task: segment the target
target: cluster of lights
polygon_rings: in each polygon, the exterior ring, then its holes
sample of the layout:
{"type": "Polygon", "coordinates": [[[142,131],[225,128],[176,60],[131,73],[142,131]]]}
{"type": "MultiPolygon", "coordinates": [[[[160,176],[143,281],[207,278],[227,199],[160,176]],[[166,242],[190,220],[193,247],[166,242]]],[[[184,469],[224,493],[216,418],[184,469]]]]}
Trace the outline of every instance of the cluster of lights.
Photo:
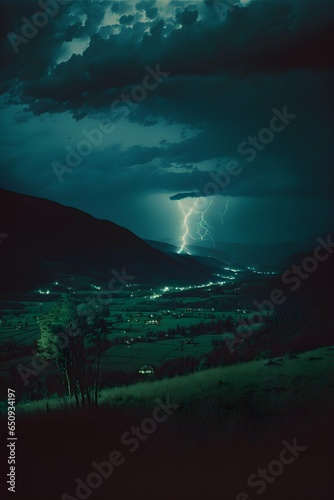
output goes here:
{"type": "Polygon", "coordinates": [[[235,269],[227,267],[224,267],[225,270],[230,271],[237,273],[238,272],[242,272],[242,270],[240,269],[235,269]]]}
{"type": "MultiPolygon", "coordinates": [[[[216,285],[221,285],[226,283],[226,281],[219,281],[215,282],[211,282],[198,285],[188,286],[164,287],[166,288],[162,289],[161,288],[162,292],[173,291],[186,291],[198,288],[205,288],[209,286],[216,285]]],[[[149,298],[153,300],[162,296],[162,294],[159,294],[155,293],[148,297],[146,296],[143,298],[149,298]]]]}
{"type": "MultiPolygon", "coordinates": [[[[226,284],[228,282],[226,281],[216,281],[214,282],[210,281],[210,282],[202,284],[190,286],[170,287],[164,287],[169,289],[167,290],[170,291],[174,291],[172,290],[179,291],[187,291],[192,289],[205,288],[210,286],[226,284]]],[[[236,279],[233,277],[229,277],[226,279],[236,279]]]]}
{"type": "Polygon", "coordinates": [[[224,276],[220,274],[216,274],[217,277],[226,279],[231,280],[235,280],[236,278],[236,276],[224,276]]]}
{"type": "Polygon", "coordinates": [[[278,274],[277,272],[261,271],[257,271],[255,267],[247,267],[248,270],[250,270],[256,274],[267,275],[274,275],[278,274]]]}

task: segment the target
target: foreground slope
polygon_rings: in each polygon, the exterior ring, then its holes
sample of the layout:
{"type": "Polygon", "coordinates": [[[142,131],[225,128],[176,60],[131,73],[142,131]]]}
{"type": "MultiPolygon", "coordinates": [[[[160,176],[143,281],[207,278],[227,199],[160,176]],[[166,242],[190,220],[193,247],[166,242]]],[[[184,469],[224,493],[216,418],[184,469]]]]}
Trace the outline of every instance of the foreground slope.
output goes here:
{"type": "Polygon", "coordinates": [[[331,469],[333,453],[330,443],[333,436],[334,396],[333,362],[334,348],[330,347],[302,353],[292,358],[286,357],[273,366],[263,359],[233,366],[205,371],[183,377],[102,391],[100,400],[104,407],[79,412],[66,410],[52,411],[52,399],[48,404],[48,414],[46,403],[19,405],[17,424],[20,431],[20,452],[17,465],[18,477],[17,498],[44,500],[80,498],[75,494],[76,477],[86,483],[87,476],[95,470],[91,464],[105,462],[112,450],[120,450],[126,461],[119,467],[115,467],[111,476],[104,479],[90,497],[102,500],[114,498],[143,500],[152,497],[161,500],[174,499],[236,499],[241,491],[247,492],[243,499],[255,499],[259,488],[250,487],[247,481],[250,475],[279,457],[284,440],[293,445],[294,441],[304,449],[290,466],[286,465],[282,474],[271,483],[266,484],[266,499],[271,500],[285,498],[289,500],[330,500],[333,484],[331,469]],[[143,426],[144,420],[150,419],[157,404],[157,399],[177,406],[166,420],[158,425],[155,432],[140,441],[137,450],[132,452],[120,437],[134,426],[143,426]]]}

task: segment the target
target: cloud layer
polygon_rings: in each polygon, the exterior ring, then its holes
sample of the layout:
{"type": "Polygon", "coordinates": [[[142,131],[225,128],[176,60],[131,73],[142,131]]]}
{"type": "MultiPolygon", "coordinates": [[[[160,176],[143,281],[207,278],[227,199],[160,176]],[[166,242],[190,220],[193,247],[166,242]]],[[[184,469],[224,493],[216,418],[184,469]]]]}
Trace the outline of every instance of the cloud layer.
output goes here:
{"type": "MultiPolygon", "coordinates": [[[[231,159],[238,162],[242,170],[216,196],[243,198],[276,198],[283,206],[286,200],[297,199],[306,201],[332,199],[333,184],[331,128],[333,124],[333,89],[334,4],[328,0],[257,0],[235,3],[222,21],[213,1],[119,1],[70,1],[59,8],[59,13],[26,44],[21,44],[16,55],[7,36],[9,32],[22,33],[23,15],[31,20],[39,8],[37,3],[21,1],[2,2],[1,51],[1,68],[2,120],[8,124],[3,136],[9,140],[3,151],[3,183],[5,187],[78,205],[98,215],[115,217],[122,192],[123,210],[134,210],[134,200],[153,195],[164,195],[171,202],[197,196],[212,179],[210,172],[221,177],[231,159]],[[51,168],[52,160],[64,161],[66,144],[75,147],[82,138],[82,129],[92,129],[104,118],[110,119],[117,129],[60,185],[51,168]],[[285,107],[298,117],[281,133],[277,133],[272,141],[250,162],[238,150],[241,143],[268,127],[274,108],[281,110],[285,107]],[[154,69],[158,66],[169,75],[123,116],[124,106],[109,107],[141,85],[149,67],[154,69]],[[86,199],[87,183],[109,207],[106,211],[86,199]],[[110,200],[110,194],[118,199],[116,207],[110,200]]],[[[327,225],[330,217],[319,208],[312,232],[322,215],[327,225]]],[[[142,227],[139,222],[132,227],[140,233],[142,227]]]]}

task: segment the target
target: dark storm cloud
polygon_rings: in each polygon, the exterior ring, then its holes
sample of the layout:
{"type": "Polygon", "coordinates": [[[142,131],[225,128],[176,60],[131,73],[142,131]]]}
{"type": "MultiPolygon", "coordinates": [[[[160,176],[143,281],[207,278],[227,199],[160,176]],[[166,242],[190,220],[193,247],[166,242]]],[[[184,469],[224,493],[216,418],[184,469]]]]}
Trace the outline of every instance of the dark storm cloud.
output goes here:
{"type": "Polygon", "coordinates": [[[140,11],[145,11],[147,14],[147,11],[149,11],[153,8],[154,8],[156,2],[154,1],[156,0],[144,0],[139,2],[135,5],[137,10],[140,11]]]}
{"type": "Polygon", "coordinates": [[[127,25],[131,25],[135,18],[133,15],[122,15],[119,20],[120,24],[127,25]]]}
{"type": "Polygon", "coordinates": [[[152,20],[156,18],[158,14],[158,9],[155,7],[151,7],[153,8],[148,8],[146,11],[146,15],[149,19],[153,19],[152,20]]]}
{"type": "Polygon", "coordinates": [[[125,1],[117,1],[112,4],[111,9],[112,12],[121,14],[128,11],[129,7],[129,3],[125,1]]]}
{"type": "Polygon", "coordinates": [[[159,121],[158,119],[153,117],[154,116],[148,116],[143,123],[143,126],[153,126],[159,123],[159,121]]]}
{"type": "Polygon", "coordinates": [[[180,200],[188,198],[195,198],[200,196],[200,194],[195,192],[189,192],[187,193],[179,193],[175,195],[169,197],[170,200],[180,200]]]}
{"type": "Polygon", "coordinates": [[[122,151],[121,154],[115,154],[114,160],[111,156],[111,161],[115,160],[114,161],[116,165],[123,167],[128,167],[136,165],[140,165],[145,164],[149,162],[159,156],[160,150],[159,148],[145,148],[141,146],[134,146],[126,151],[122,151]]]}
{"type": "Polygon", "coordinates": [[[79,21],[72,24],[65,30],[64,37],[65,42],[69,42],[71,41],[75,38],[79,38],[83,35],[84,31],[84,27],[83,22],[79,21]]]}
{"type": "Polygon", "coordinates": [[[186,10],[181,13],[177,13],[176,20],[183,26],[189,26],[195,23],[198,17],[198,11],[196,10],[186,10]]]}
{"type": "MultiPolygon", "coordinates": [[[[140,31],[124,29],[117,35],[112,35],[107,39],[103,39],[97,33],[93,34],[103,17],[106,7],[104,2],[83,4],[82,11],[87,13],[88,18],[85,24],[85,33],[90,36],[90,45],[81,56],[75,56],[58,67],[48,76],[46,69],[55,64],[55,48],[67,32],[70,15],[66,10],[54,25],[39,34],[40,47],[34,49],[34,57],[29,57],[29,46],[22,49],[27,59],[18,75],[15,62],[7,68],[5,78],[7,82],[6,90],[13,93],[35,113],[41,112],[41,108],[35,105],[36,100],[48,98],[48,113],[57,112],[61,109],[74,111],[85,104],[89,110],[90,99],[94,99],[94,108],[110,105],[110,90],[117,89],[121,92],[126,86],[140,83],[146,64],[159,64],[171,73],[171,79],[181,76],[194,76],[203,75],[207,78],[214,78],[218,75],[231,75],[239,78],[256,73],[269,74],[286,71],[293,68],[309,68],[315,70],[327,68],[333,64],[329,47],[334,45],[333,15],[334,5],[327,1],[311,2],[297,2],[290,0],[274,0],[267,2],[254,2],[246,8],[234,8],[225,24],[219,23],[218,15],[214,22],[210,16],[196,22],[197,11],[184,9],[178,16],[184,24],[182,28],[172,30],[167,37],[163,37],[163,24],[151,25],[151,36],[144,35],[145,23],[137,23],[140,31]],[[102,93],[99,100],[92,96],[95,92],[102,93]]],[[[139,2],[140,9],[146,9],[152,6],[152,2],[139,2]]],[[[182,88],[175,84],[173,99],[182,88]]],[[[72,27],[74,31],[79,28],[76,21],[72,27]]]]}
{"type": "MultiPolygon", "coordinates": [[[[238,161],[243,169],[218,195],[236,197],[271,197],[277,200],[309,198],[329,200],[332,196],[334,176],[330,160],[334,153],[330,129],[333,125],[332,91],[334,84],[332,62],[334,3],[327,1],[269,0],[252,2],[245,8],[234,8],[222,23],[211,2],[122,2],[87,0],[65,8],[15,56],[5,34],[20,29],[20,16],[33,16],[37,4],[22,2],[6,4],[7,18],[3,32],[2,82],[0,89],[18,122],[25,123],[25,128],[11,129],[16,141],[13,147],[4,149],[3,159],[6,166],[6,187],[14,187],[23,192],[41,189],[44,194],[60,201],[76,200],[76,206],[102,214],[102,209],[95,210],[94,203],[99,203],[101,192],[104,205],[113,204],[116,198],[136,210],[131,200],[138,195],[162,194],[168,201],[203,196],[205,186],[212,181],[210,174],[223,177],[228,160],[238,161]],[[97,127],[97,120],[106,116],[114,121],[119,135],[93,152],[60,186],[50,167],[51,160],[64,158],[66,138],[59,139],[49,158],[45,152],[63,124],[67,124],[66,137],[82,136],[81,129],[97,127]],[[285,107],[298,117],[249,163],[238,151],[239,144],[269,125],[273,107],[281,110],[285,107]],[[110,104],[142,83],[148,65],[155,69],[157,64],[170,75],[131,110],[122,123],[120,111],[110,112],[110,104]],[[43,128],[55,123],[60,126],[46,135],[43,128]],[[91,189],[98,201],[86,200],[91,189]],[[68,53],[71,47],[83,54],[68,53]],[[29,134],[33,123],[36,138],[29,134]]],[[[10,132],[4,138],[10,142],[10,132]]],[[[170,203],[177,212],[177,204],[170,203]]]]}

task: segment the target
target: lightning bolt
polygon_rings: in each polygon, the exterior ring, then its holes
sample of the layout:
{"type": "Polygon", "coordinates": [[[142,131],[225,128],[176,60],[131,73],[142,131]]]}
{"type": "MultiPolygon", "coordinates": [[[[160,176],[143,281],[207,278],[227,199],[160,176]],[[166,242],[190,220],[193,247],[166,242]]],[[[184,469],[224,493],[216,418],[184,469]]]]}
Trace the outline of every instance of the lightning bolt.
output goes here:
{"type": "Polygon", "coordinates": [[[198,224],[197,227],[197,233],[199,236],[201,241],[203,241],[207,238],[211,238],[214,244],[214,242],[212,234],[213,229],[207,222],[205,218],[205,215],[207,211],[208,211],[212,204],[212,199],[210,199],[210,201],[206,209],[201,211],[198,207],[199,199],[197,199],[195,204],[195,208],[199,211],[200,215],[200,219],[198,224]]]}
{"type": "Polygon", "coordinates": [[[179,201],[179,205],[181,212],[183,216],[183,223],[181,227],[182,234],[181,243],[180,247],[178,251],[179,254],[186,251],[187,244],[189,239],[203,241],[209,238],[214,242],[213,235],[214,228],[211,227],[208,223],[205,216],[212,204],[212,198],[205,209],[200,209],[200,204],[201,198],[197,198],[196,201],[192,200],[192,206],[186,211],[180,199],[179,201]],[[199,216],[199,220],[194,222],[196,228],[196,232],[197,236],[193,236],[191,232],[190,227],[191,220],[193,215],[199,216]]]}
{"type": "Polygon", "coordinates": [[[229,200],[226,200],[225,207],[223,213],[219,212],[220,216],[221,216],[221,220],[222,224],[226,223],[224,222],[224,218],[228,210],[229,204],[229,200]]]}
{"type": "Polygon", "coordinates": [[[184,251],[185,248],[187,244],[187,240],[190,235],[190,231],[188,221],[195,208],[195,204],[186,212],[181,201],[179,201],[179,206],[184,217],[182,227],[181,225],[181,230],[183,230],[183,233],[181,241],[182,242],[180,248],[178,252],[179,254],[184,251]]]}

